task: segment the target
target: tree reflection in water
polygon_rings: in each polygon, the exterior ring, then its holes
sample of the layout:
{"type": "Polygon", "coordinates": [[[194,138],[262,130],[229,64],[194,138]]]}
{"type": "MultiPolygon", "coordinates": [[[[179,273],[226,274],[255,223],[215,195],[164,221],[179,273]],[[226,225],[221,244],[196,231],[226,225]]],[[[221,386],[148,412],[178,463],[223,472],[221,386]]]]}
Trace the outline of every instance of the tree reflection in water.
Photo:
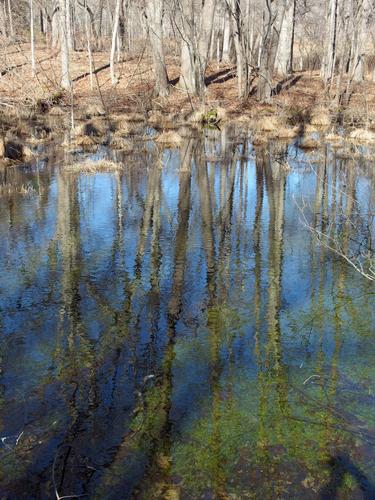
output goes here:
{"type": "Polygon", "coordinates": [[[58,495],[87,495],[93,498],[200,498],[297,498],[372,497],[375,482],[374,443],[374,317],[372,285],[318,242],[314,234],[302,228],[294,199],[303,198],[307,204],[306,216],[313,228],[338,234],[345,250],[372,224],[374,173],[370,165],[337,159],[328,147],[322,159],[314,158],[314,170],[304,167],[307,153],[276,143],[254,148],[248,138],[239,139],[228,129],[218,132],[185,138],[179,151],[142,147],[121,173],[86,175],[68,173],[54,166],[62,161],[60,150],[49,150],[49,162],[31,171],[2,172],[0,182],[16,186],[32,182],[38,187],[25,197],[18,190],[0,198],[1,253],[5,261],[0,272],[1,342],[0,428],[1,494],[9,498],[43,498],[58,495]],[[293,169],[285,170],[287,159],[293,169]]]}

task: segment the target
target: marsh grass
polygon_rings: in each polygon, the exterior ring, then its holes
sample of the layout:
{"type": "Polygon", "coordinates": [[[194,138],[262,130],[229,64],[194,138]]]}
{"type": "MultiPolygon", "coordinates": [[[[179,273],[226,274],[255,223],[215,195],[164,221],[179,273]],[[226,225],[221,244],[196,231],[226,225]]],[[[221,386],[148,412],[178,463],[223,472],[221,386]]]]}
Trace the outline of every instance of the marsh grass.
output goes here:
{"type": "Polygon", "coordinates": [[[19,186],[15,186],[15,185],[10,183],[0,184],[0,196],[4,197],[5,196],[10,196],[14,194],[25,196],[36,192],[35,188],[31,185],[27,184],[23,184],[19,186]]]}
{"type": "Polygon", "coordinates": [[[299,146],[301,149],[308,150],[312,150],[317,149],[321,147],[321,143],[317,140],[310,137],[304,137],[299,144],[299,146]]]}
{"type": "Polygon", "coordinates": [[[64,171],[72,173],[82,173],[93,174],[101,172],[106,173],[116,172],[123,170],[124,166],[122,163],[116,163],[112,161],[103,159],[98,161],[90,160],[86,160],[83,162],[79,162],[72,164],[68,164],[63,167],[64,171]]]}
{"type": "Polygon", "coordinates": [[[276,116],[266,116],[261,118],[255,123],[255,127],[258,131],[265,132],[274,132],[279,128],[281,127],[281,123],[280,119],[276,116]]]}
{"type": "Polygon", "coordinates": [[[130,141],[120,136],[114,135],[111,139],[110,144],[109,144],[111,148],[120,150],[126,152],[132,152],[134,148],[133,143],[130,141]]]}
{"type": "Polygon", "coordinates": [[[350,133],[349,138],[350,142],[357,143],[364,143],[375,142],[375,132],[374,132],[370,130],[358,128],[354,130],[350,133]]]}
{"type": "Polygon", "coordinates": [[[168,131],[161,133],[157,138],[156,136],[155,142],[156,142],[163,145],[173,147],[177,147],[181,146],[182,142],[182,138],[181,135],[174,131],[168,131]]]}
{"type": "Polygon", "coordinates": [[[331,118],[330,114],[328,110],[322,107],[319,107],[314,109],[311,113],[311,124],[315,126],[322,127],[327,127],[331,125],[331,118]]]}

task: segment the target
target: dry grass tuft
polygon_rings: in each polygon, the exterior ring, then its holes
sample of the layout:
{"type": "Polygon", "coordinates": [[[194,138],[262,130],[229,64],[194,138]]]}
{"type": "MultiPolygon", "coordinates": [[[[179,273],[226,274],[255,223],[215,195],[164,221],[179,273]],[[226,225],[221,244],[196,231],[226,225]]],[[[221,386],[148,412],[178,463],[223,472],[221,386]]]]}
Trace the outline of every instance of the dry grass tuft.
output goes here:
{"type": "Polygon", "coordinates": [[[188,122],[194,124],[198,124],[202,123],[205,112],[205,110],[200,109],[193,111],[188,117],[188,122]]]}
{"type": "Polygon", "coordinates": [[[117,123],[116,126],[116,133],[117,135],[126,136],[131,134],[133,130],[129,123],[124,120],[121,120],[123,121],[117,123]]]}
{"type": "Polygon", "coordinates": [[[319,133],[318,129],[313,125],[309,124],[306,124],[304,127],[304,132],[308,134],[315,134],[319,133]]]}
{"type": "Polygon", "coordinates": [[[101,172],[116,172],[122,170],[124,166],[122,163],[117,163],[107,160],[100,160],[96,161],[90,160],[86,160],[86,161],[78,163],[66,165],[63,167],[64,171],[74,173],[84,173],[91,174],[101,172]]]}
{"type": "Polygon", "coordinates": [[[167,131],[169,132],[165,132],[161,133],[156,139],[156,142],[163,145],[173,147],[177,147],[181,146],[182,142],[182,138],[181,135],[176,132],[172,131],[167,131]]]}
{"type": "Polygon", "coordinates": [[[214,107],[210,108],[201,108],[196,110],[187,116],[187,121],[194,125],[204,124],[202,125],[214,125],[227,120],[228,119],[228,115],[227,111],[223,108],[219,107],[214,107]]]}
{"type": "Polygon", "coordinates": [[[164,120],[165,122],[165,118],[162,114],[162,113],[158,111],[155,111],[151,113],[148,118],[148,123],[152,125],[160,125],[164,120]]]}
{"type": "Polygon", "coordinates": [[[221,107],[216,107],[215,110],[217,115],[218,121],[222,122],[227,120],[228,119],[228,115],[227,110],[221,107]]]}
{"type": "Polygon", "coordinates": [[[34,153],[26,146],[20,143],[15,139],[6,139],[2,138],[4,139],[0,139],[0,158],[6,158],[12,160],[20,161],[25,160],[29,160],[34,157],[34,153]]]}
{"type": "Polygon", "coordinates": [[[304,138],[299,145],[300,148],[302,149],[309,150],[318,149],[320,146],[319,142],[316,140],[309,137],[305,138],[304,138]]]}
{"type": "Polygon", "coordinates": [[[255,146],[259,146],[264,145],[268,142],[268,138],[266,135],[258,133],[254,133],[252,139],[252,144],[255,146]]]}
{"type": "Polygon", "coordinates": [[[126,113],[128,114],[124,114],[123,119],[129,122],[141,122],[145,121],[145,117],[143,114],[139,113],[126,113]]]}
{"type": "Polygon", "coordinates": [[[330,133],[325,136],[325,141],[333,146],[337,146],[343,143],[343,137],[334,133],[330,133]]]}
{"type": "Polygon", "coordinates": [[[375,140],[375,132],[369,131],[371,130],[361,129],[357,129],[353,131],[352,131],[349,137],[352,143],[353,142],[357,142],[361,143],[374,142],[375,140]]]}
{"type": "Polygon", "coordinates": [[[311,117],[311,124],[317,126],[322,127],[326,127],[331,125],[331,117],[329,113],[326,109],[320,107],[313,110],[311,117]]]}
{"type": "Polygon", "coordinates": [[[275,131],[273,135],[275,137],[282,139],[292,139],[298,136],[299,131],[299,127],[292,127],[294,128],[284,127],[282,126],[276,130],[275,131]]]}
{"type": "Polygon", "coordinates": [[[14,194],[17,194],[25,196],[35,192],[35,188],[32,186],[27,184],[23,184],[19,186],[16,186],[10,183],[0,184],[0,196],[10,196],[14,194]]]}
{"type": "Polygon", "coordinates": [[[123,150],[121,151],[129,152],[133,151],[134,148],[132,142],[122,137],[115,135],[111,138],[110,145],[110,147],[114,149],[123,150]]]}
{"type": "Polygon", "coordinates": [[[250,117],[247,115],[243,114],[235,117],[231,120],[235,125],[237,123],[240,124],[248,125],[253,122],[252,121],[251,117],[250,117]]]}
{"type": "MultiPolygon", "coordinates": [[[[71,145],[74,147],[89,147],[94,146],[98,144],[98,140],[95,137],[91,136],[80,136],[82,137],[77,137],[72,140],[71,145]]],[[[63,145],[67,146],[67,143],[63,145]]]]}
{"type": "Polygon", "coordinates": [[[49,111],[49,115],[54,116],[63,116],[65,113],[63,109],[61,107],[57,106],[53,106],[49,111]]]}
{"type": "Polygon", "coordinates": [[[85,114],[87,118],[98,117],[105,116],[106,113],[102,105],[96,104],[90,104],[92,105],[88,105],[87,110],[86,108],[85,114]]]}
{"type": "Polygon", "coordinates": [[[358,152],[354,151],[348,147],[346,146],[347,147],[342,147],[337,149],[335,154],[336,158],[346,160],[358,158],[359,156],[358,152]]]}
{"type": "Polygon", "coordinates": [[[280,122],[276,116],[266,116],[261,118],[255,123],[255,127],[260,131],[269,132],[273,132],[279,129],[280,127],[280,122]]]}
{"type": "Polygon", "coordinates": [[[73,133],[73,137],[79,137],[86,136],[99,137],[105,135],[106,129],[101,121],[97,120],[79,124],[74,128],[73,133]]]}

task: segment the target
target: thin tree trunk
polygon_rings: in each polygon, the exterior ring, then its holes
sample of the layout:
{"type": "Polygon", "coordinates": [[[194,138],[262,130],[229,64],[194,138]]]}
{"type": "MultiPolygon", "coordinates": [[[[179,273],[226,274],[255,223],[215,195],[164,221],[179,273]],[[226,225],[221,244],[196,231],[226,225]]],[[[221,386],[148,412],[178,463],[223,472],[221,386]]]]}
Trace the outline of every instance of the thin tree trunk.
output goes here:
{"type": "Polygon", "coordinates": [[[33,0],[30,0],[30,34],[31,54],[31,59],[32,77],[34,78],[36,73],[35,52],[34,28],[34,15],[33,0]]]}
{"type": "Polygon", "coordinates": [[[119,23],[121,0],[116,0],[115,12],[113,22],[112,40],[110,58],[110,71],[112,84],[114,85],[118,82],[115,72],[115,63],[116,45],[119,23]]]}
{"type": "Polygon", "coordinates": [[[11,0],[8,0],[8,9],[9,21],[9,25],[10,35],[12,39],[14,38],[14,34],[13,19],[12,9],[11,4],[11,0]]]}
{"type": "Polygon", "coordinates": [[[330,7],[327,26],[326,43],[326,47],[322,65],[321,74],[325,81],[327,82],[331,80],[334,74],[334,68],[336,57],[336,46],[337,28],[338,0],[330,0],[330,7]]]}
{"type": "Polygon", "coordinates": [[[66,20],[65,18],[66,24],[66,35],[68,46],[69,52],[71,52],[73,48],[72,31],[72,25],[71,20],[72,22],[71,9],[71,0],[66,0],[66,20]]]}
{"type": "Polygon", "coordinates": [[[89,61],[90,83],[90,87],[92,91],[93,89],[93,62],[92,58],[91,39],[91,34],[89,20],[89,14],[87,8],[87,0],[85,0],[85,26],[87,42],[88,57],[89,61]]]}

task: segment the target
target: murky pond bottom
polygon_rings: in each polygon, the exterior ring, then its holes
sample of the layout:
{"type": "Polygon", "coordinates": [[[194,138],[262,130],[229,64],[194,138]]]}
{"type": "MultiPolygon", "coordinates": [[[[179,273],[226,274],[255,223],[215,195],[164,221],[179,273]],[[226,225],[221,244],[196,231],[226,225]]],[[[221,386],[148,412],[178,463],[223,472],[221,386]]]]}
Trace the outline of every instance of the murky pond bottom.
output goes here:
{"type": "Polygon", "coordinates": [[[72,494],[101,499],[150,498],[174,499],[311,498],[375,498],[375,324],[374,285],[328,247],[336,245],[347,255],[362,255],[358,248],[374,245],[375,164],[360,158],[339,159],[330,147],[308,154],[294,145],[272,143],[254,147],[246,136],[238,141],[219,133],[212,138],[185,138],[179,151],[145,144],[124,159],[124,170],[89,174],[68,172],[61,166],[69,160],[58,149],[34,165],[0,173],[1,182],[15,186],[14,192],[0,197],[0,464],[0,498],[53,498],[72,494]],[[318,242],[321,234],[328,238],[329,245],[318,242]],[[16,187],[27,186],[26,194],[16,187]]]}

